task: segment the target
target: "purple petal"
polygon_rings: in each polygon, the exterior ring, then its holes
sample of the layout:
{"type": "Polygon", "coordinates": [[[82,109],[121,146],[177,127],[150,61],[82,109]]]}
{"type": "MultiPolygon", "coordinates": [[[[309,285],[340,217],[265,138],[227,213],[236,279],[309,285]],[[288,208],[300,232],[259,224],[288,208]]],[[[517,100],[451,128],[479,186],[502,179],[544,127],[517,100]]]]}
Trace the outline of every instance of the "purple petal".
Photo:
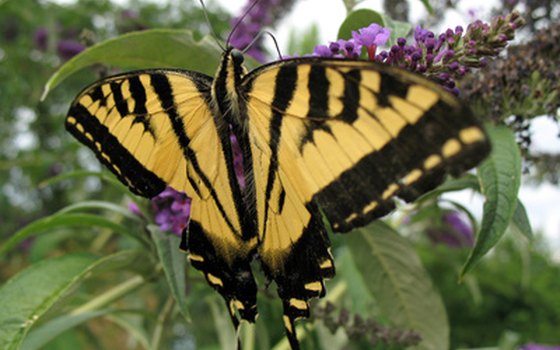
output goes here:
{"type": "Polygon", "coordinates": [[[390,34],[390,30],[379,25],[375,23],[371,23],[368,27],[359,29],[357,32],[353,30],[352,34],[353,38],[357,44],[368,47],[374,45],[378,46],[383,45],[388,41],[390,34]]]}
{"type": "Polygon", "coordinates": [[[128,202],[128,207],[129,211],[136,215],[140,216],[141,214],[141,212],[138,206],[135,202],[130,202],[129,204],[128,202]]]}
{"type": "Polygon", "coordinates": [[[316,45],[313,52],[316,56],[323,57],[331,57],[333,54],[331,50],[328,46],[324,45],[316,45]]]}

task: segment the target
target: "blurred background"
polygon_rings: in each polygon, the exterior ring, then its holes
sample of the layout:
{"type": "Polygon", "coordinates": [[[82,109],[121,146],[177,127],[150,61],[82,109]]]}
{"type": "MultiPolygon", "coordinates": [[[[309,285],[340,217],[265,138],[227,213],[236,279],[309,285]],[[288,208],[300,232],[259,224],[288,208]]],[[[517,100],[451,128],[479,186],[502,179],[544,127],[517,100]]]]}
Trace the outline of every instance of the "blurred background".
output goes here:
{"type": "MultiPolygon", "coordinates": [[[[524,55],[534,55],[536,60],[517,65],[524,106],[512,111],[506,122],[515,129],[524,157],[524,176],[520,197],[527,209],[535,233],[532,242],[516,232],[509,233],[466,279],[461,288],[457,284],[457,273],[468,254],[468,245],[450,243],[441,235],[457,235],[458,226],[450,222],[447,226],[424,224],[410,227],[402,231],[411,238],[444,301],[450,322],[452,348],[481,348],[536,343],[560,345],[560,192],[558,184],[560,173],[559,103],[560,29],[560,1],[542,0],[463,1],[457,0],[429,0],[435,12],[430,15],[420,0],[362,1],[358,7],[369,7],[402,21],[420,24],[438,32],[479,19],[489,21],[492,16],[507,13],[516,7],[529,23],[519,34],[515,45],[525,48],[524,55]],[[536,47],[544,51],[543,55],[528,50],[536,47]],[[541,72],[537,80],[531,74],[535,69],[541,72]],[[553,85],[539,84],[550,80],[553,85]]],[[[58,67],[88,46],[124,33],[152,28],[172,28],[191,29],[199,39],[210,32],[199,3],[195,1],[131,1],[84,0],[78,1],[0,0],[0,241],[5,240],[17,230],[70,204],[87,199],[100,199],[128,205],[121,193],[103,185],[99,178],[70,179],[49,184],[48,179],[79,169],[100,171],[101,167],[90,152],[76,142],[64,130],[63,121],[72,98],[85,86],[103,75],[114,72],[113,68],[99,65],[76,74],[52,91],[44,101],[40,100],[45,83],[58,67]]],[[[282,9],[270,25],[284,54],[302,54],[311,52],[313,45],[333,41],[346,12],[343,1],[300,0],[282,9]]],[[[73,249],[89,238],[86,230],[68,240],[70,232],[62,231],[28,240],[15,251],[0,257],[0,279],[2,283],[30,263],[73,249]]],[[[231,19],[240,14],[246,2],[206,1],[211,23],[219,38],[228,37],[231,19]]],[[[481,199],[468,193],[458,193],[445,198],[463,203],[479,218],[481,211],[481,199]]],[[[277,57],[272,42],[265,37],[264,42],[272,61],[277,57]]],[[[492,96],[478,89],[476,93],[492,102],[492,96]]],[[[52,344],[46,348],[56,349],[63,345],[52,344]]],[[[499,70],[498,66],[489,65],[488,70],[499,70]]],[[[174,348],[192,348],[182,343],[174,348]]],[[[464,234],[472,236],[472,227],[464,234]]],[[[95,335],[95,323],[89,331],[95,335]]],[[[106,343],[99,348],[111,348],[106,343]]]]}

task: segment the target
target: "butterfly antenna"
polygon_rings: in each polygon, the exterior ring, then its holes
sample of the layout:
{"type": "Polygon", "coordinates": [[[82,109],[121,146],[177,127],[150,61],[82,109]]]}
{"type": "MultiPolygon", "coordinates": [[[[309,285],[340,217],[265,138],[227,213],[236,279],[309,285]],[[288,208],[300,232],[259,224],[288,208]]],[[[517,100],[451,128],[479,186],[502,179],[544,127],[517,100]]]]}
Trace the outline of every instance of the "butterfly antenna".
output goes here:
{"type": "MultiPolygon", "coordinates": [[[[223,51],[225,51],[225,49],[223,45],[221,43],[209,18],[207,9],[203,1],[204,0],[199,0],[201,5],[203,9],[204,15],[207,23],[211,30],[212,34],[212,36],[217,44],[221,49],[223,51]]],[[[229,42],[229,38],[228,36],[228,40],[229,42]]]]}
{"type": "Polygon", "coordinates": [[[283,59],[278,43],[275,37],[271,32],[267,31],[260,31],[255,37],[242,51],[243,55],[244,54],[265,34],[270,36],[273,42],[277,52],[279,59],[283,59]]]}
{"type": "Polygon", "coordinates": [[[230,47],[230,41],[233,35],[243,21],[260,0],[254,0],[249,7],[241,17],[235,24],[229,34],[226,41],[226,46],[230,47]]]}

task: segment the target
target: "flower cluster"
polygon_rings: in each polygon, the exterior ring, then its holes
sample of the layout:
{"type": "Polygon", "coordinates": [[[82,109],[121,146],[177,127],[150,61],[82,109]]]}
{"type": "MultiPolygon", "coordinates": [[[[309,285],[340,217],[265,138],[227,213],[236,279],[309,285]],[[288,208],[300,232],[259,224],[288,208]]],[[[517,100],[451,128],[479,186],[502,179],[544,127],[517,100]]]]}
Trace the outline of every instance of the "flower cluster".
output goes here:
{"type": "Polygon", "coordinates": [[[366,48],[369,59],[373,61],[378,46],[385,45],[389,39],[390,35],[390,30],[375,23],[372,23],[371,25],[353,32],[353,38],[349,40],[340,40],[330,43],[329,46],[323,45],[319,45],[314,48],[314,56],[327,57],[352,58],[358,58],[361,54],[362,48],[366,48]]]}
{"type": "Polygon", "coordinates": [[[328,46],[324,45],[316,46],[314,55],[325,57],[341,57],[356,58],[361,56],[363,46],[367,49],[368,60],[380,62],[423,74],[439,83],[454,94],[458,94],[459,90],[456,86],[456,80],[461,78],[473,68],[485,66],[488,57],[496,57],[506,45],[508,41],[513,39],[515,30],[524,24],[523,20],[517,12],[512,12],[510,15],[496,17],[490,25],[479,21],[472,22],[465,30],[459,25],[454,29],[448,29],[443,33],[438,35],[419,26],[414,30],[414,42],[409,44],[405,38],[398,38],[397,43],[389,49],[376,53],[377,47],[386,43],[389,37],[389,30],[374,24],[353,33],[353,38],[347,41],[341,40],[332,43],[328,46]]]}
{"type": "Polygon", "coordinates": [[[445,211],[441,217],[441,222],[435,226],[427,229],[426,233],[429,239],[435,244],[443,244],[453,248],[474,247],[474,234],[472,226],[466,221],[460,213],[453,211],[445,211]]]}
{"type": "Polygon", "coordinates": [[[560,78],[560,72],[557,68],[560,64],[560,23],[552,23],[548,26],[536,32],[531,41],[527,43],[508,47],[507,57],[489,63],[486,69],[479,74],[470,76],[462,82],[462,89],[476,104],[472,107],[480,114],[487,115],[497,122],[506,122],[515,131],[522,150],[527,151],[531,143],[530,121],[537,116],[547,115],[557,124],[560,131],[560,122],[556,116],[560,106],[560,86],[558,82],[560,78]]]}
{"type": "Polygon", "coordinates": [[[340,311],[337,316],[334,311],[338,308],[328,300],[324,307],[316,306],[312,312],[313,318],[322,320],[325,325],[333,335],[339,328],[343,328],[350,339],[366,339],[373,347],[390,348],[407,348],[418,344],[421,340],[421,336],[413,331],[395,329],[381,324],[375,320],[370,318],[365,319],[359,315],[351,315],[349,311],[343,308],[340,311]]]}

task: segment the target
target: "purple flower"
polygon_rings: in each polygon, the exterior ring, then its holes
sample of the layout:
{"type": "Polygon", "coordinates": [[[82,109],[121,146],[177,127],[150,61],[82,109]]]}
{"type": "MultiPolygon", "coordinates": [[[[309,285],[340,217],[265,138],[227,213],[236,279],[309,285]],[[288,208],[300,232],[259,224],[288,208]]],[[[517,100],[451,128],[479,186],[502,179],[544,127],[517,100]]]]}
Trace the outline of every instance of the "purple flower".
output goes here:
{"type": "Polygon", "coordinates": [[[415,29],[414,36],[415,41],[418,42],[424,42],[427,37],[428,37],[430,33],[431,32],[426,29],[422,28],[419,24],[415,29]]]}
{"type": "Polygon", "coordinates": [[[314,56],[325,57],[332,57],[333,55],[332,49],[325,45],[317,45],[314,49],[313,54],[314,56]]]}
{"type": "Polygon", "coordinates": [[[190,214],[191,199],[186,196],[186,194],[177,191],[169,187],[150,200],[155,214],[155,221],[163,232],[165,231],[177,234],[181,234],[188,225],[190,214]]]}
{"type": "Polygon", "coordinates": [[[348,58],[358,58],[361,53],[361,45],[358,43],[353,39],[350,39],[346,41],[344,40],[338,40],[338,43],[343,50],[343,55],[348,58]]]}
{"type": "Polygon", "coordinates": [[[44,51],[47,49],[48,37],[48,33],[47,29],[42,27],[42,28],[37,29],[34,33],[34,40],[35,44],[39,50],[44,51]]]}
{"type": "Polygon", "coordinates": [[[332,42],[329,44],[329,48],[331,51],[331,55],[335,55],[340,53],[340,44],[337,42],[332,42]]]}
{"type": "Polygon", "coordinates": [[[328,46],[324,45],[317,45],[314,49],[313,56],[328,57],[349,58],[354,59],[360,57],[362,45],[358,43],[355,39],[351,39],[347,40],[340,39],[335,42],[331,42],[328,46]]]}
{"type": "Polygon", "coordinates": [[[129,211],[138,216],[141,216],[142,214],[138,206],[135,202],[130,202],[129,204],[128,202],[128,207],[129,211]]]}
{"type": "Polygon", "coordinates": [[[366,47],[368,54],[369,61],[375,59],[376,50],[378,46],[386,44],[390,36],[390,30],[379,25],[375,23],[371,23],[368,27],[360,29],[357,31],[352,31],[352,35],[355,42],[360,45],[366,47]]]}
{"type": "Polygon", "coordinates": [[[57,51],[59,56],[65,60],[67,60],[71,58],[79,53],[85,49],[84,45],[74,40],[60,40],[57,45],[57,51]]]}
{"type": "Polygon", "coordinates": [[[463,217],[460,213],[453,211],[447,211],[442,215],[440,224],[436,226],[427,229],[427,237],[435,244],[444,244],[450,247],[455,248],[472,247],[474,244],[474,234],[471,226],[463,217]]]}
{"type": "Polygon", "coordinates": [[[373,45],[380,46],[385,44],[389,40],[390,34],[390,30],[379,25],[375,23],[371,23],[368,27],[360,29],[357,31],[352,31],[352,36],[356,43],[368,47],[373,45]]]}

